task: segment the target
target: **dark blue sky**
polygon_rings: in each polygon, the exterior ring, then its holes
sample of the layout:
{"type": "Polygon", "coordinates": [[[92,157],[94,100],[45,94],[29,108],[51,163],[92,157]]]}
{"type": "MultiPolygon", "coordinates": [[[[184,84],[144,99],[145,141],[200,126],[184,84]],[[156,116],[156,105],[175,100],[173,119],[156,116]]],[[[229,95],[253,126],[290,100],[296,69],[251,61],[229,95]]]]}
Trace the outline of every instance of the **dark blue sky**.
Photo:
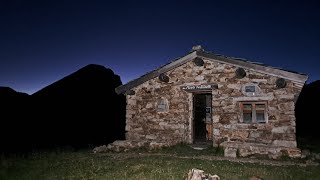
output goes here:
{"type": "Polygon", "coordinates": [[[205,1],[199,0],[163,1],[100,1],[90,0],[86,1],[76,0],[72,1],[48,0],[0,0],[0,86],[9,86],[16,90],[31,94],[90,63],[99,64],[112,69],[116,74],[120,75],[123,83],[138,77],[145,73],[189,52],[193,45],[200,44],[206,50],[229,56],[242,58],[308,74],[310,82],[320,79],[320,5],[315,1],[310,0],[292,1],[205,1]]]}

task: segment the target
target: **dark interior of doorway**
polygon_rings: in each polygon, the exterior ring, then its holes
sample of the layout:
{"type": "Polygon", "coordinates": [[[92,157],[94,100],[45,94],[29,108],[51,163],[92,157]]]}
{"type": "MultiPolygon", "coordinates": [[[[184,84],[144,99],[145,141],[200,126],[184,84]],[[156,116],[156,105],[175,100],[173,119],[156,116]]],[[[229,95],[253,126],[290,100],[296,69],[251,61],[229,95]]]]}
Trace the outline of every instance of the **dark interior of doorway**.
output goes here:
{"type": "Polygon", "coordinates": [[[211,98],[212,96],[213,95],[205,93],[207,94],[202,93],[204,94],[194,94],[193,99],[193,110],[194,108],[193,114],[194,118],[193,119],[193,143],[208,143],[208,133],[206,127],[206,121],[208,121],[208,113],[212,114],[211,113],[211,98]],[[210,110],[210,112],[207,111],[210,110]]]}

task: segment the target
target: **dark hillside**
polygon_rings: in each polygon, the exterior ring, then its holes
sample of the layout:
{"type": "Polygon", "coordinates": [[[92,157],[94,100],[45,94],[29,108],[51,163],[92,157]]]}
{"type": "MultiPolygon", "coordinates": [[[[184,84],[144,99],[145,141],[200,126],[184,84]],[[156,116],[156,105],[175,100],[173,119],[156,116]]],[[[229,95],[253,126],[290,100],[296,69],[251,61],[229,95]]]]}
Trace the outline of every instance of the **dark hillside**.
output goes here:
{"type": "Polygon", "coordinates": [[[295,112],[296,110],[297,126],[297,132],[298,136],[311,136],[319,138],[320,136],[319,126],[320,124],[320,117],[318,113],[320,112],[320,107],[318,104],[320,101],[320,79],[309,84],[305,85],[300,94],[298,99],[296,103],[296,107],[295,112]]]}
{"type": "Polygon", "coordinates": [[[47,139],[54,144],[61,145],[72,145],[81,146],[89,144],[95,145],[100,144],[105,144],[115,140],[124,138],[125,116],[125,97],[122,95],[117,95],[114,89],[118,86],[122,84],[119,76],[114,74],[112,70],[99,65],[90,64],[86,66],[66,77],[46,87],[32,95],[35,103],[35,111],[40,113],[34,115],[36,120],[42,123],[47,139]]]}
{"type": "Polygon", "coordinates": [[[0,87],[0,113],[1,111],[0,120],[1,124],[0,137],[1,145],[0,152],[2,151],[13,150],[17,147],[22,150],[26,149],[27,144],[25,142],[28,140],[27,135],[30,130],[30,124],[28,120],[30,116],[30,111],[29,107],[30,107],[31,98],[28,94],[15,91],[11,88],[7,87],[0,87]]]}
{"type": "Polygon", "coordinates": [[[33,94],[30,96],[26,94],[16,92],[9,88],[0,88],[0,98],[6,94],[6,101],[0,101],[5,108],[6,114],[1,118],[5,125],[6,131],[1,133],[1,137],[6,141],[4,150],[14,151],[67,146],[71,146],[76,148],[105,144],[113,141],[117,139],[124,139],[125,119],[125,99],[124,95],[117,95],[114,89],[118,86],[122,84],[119,76],[114,74],[112,70],[99,65],[90,64],[33,94]]]}

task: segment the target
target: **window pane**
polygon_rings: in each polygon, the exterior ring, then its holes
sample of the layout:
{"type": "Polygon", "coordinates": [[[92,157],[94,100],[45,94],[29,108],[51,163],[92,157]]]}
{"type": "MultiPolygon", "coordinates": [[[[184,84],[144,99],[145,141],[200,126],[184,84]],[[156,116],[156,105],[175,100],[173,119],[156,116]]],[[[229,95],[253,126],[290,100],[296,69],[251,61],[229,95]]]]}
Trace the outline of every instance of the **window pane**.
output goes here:
{"type": "Polygon", "coordinates": [[[166,100],[162,99],[158,101],[157,110],[157,112],[164,112],[168,111],[168,105],[166,100]]]}
{"type": "Polygon", "coordinates": [[[265,116],[264,111],[257,111],[256,114],[256,118],[258,123],[262,123],[265,122],[265,116]]]}
{"type": "Polygon", "coordinates": [[[163,104],[159,104],[158,107],[159,110],[165,110],[165,105],[163,104]]]}
{"type": "Polygon", "coordinates": [[[246,86],[245,88],[245,92],[255,92],[255,86],[246,86]]]}
{"type": "Polygon", "coordinates": [[[251,111],[252,107],[252,104],[243,104],[243,108],[246,109],[250,109],[251,111]]]}
{"type": "Polygon", "coordinates": [[[265,104],[256,104],[256,108],[263,109],[265,108],[265,104]]]}
{"type": "Polygon", "coordinates": [[[243,122],[247,123],[251,123],[252,121],[252,113],[250,112],[251,113],[245,112],[243,114],[243,122]]]}
{"type": "Polygon", "coordinates": [[[160,100],[159,105],[165,105],[165,100],[160,100]]]}

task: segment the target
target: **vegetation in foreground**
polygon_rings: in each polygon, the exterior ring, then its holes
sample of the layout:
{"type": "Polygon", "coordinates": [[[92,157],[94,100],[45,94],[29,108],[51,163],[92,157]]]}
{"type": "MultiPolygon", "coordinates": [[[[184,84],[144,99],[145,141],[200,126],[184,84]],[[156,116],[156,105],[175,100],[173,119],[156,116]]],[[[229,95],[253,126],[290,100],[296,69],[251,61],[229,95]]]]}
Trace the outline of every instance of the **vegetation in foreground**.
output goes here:
{"type": "Polygon", "coordinates": [[[132,149],[128,152],[145,153],[145,152],[152,153],[157,153],[174,155],[181,156],[198,156],[205,155],[222,156],[224,155],[224,151],[222,147],[216,147],[216,148],[211,146],[202,150],[198,150],[194,149],[190,146],[187,144],[181,143],[174,146],[167,147],[163,147],[159,149],[150,150],[143,148],[138,148],[132,149]]]}
{"type": "MultiPolygon", "coordinates": [[[[226,161],[213,161],[207,160],[179,158],[178,156],[173,157],[163,156],[139,156],[139,152],[123,153],[92,154],[90,150],[86,150],[74,152],[70,151],[62,151],[35,153],[24,157],[19,156],[1,157],[0,172],[0,179],[12,180],[17,179],[21,180],[26,179],[102,179],[137,179],[141,180],[146,179],[150,180],[178,179],[185,179],[189,169],[194,168],[198,168],[203,170],[207,173],[219,175],[223,179],[247,179],[252,176],[258,176],[267,179],[320,179],[320,168],[316,166],[299,167],[297,166],[270,166],[254,164],[237,163],[226,161]]],[[[168,148],[160,151],[163,153],[170,153],[180,152],[180,154],[185,154],[189,152],[184,148],[180,146],[173,149],[168,148]]]]}

